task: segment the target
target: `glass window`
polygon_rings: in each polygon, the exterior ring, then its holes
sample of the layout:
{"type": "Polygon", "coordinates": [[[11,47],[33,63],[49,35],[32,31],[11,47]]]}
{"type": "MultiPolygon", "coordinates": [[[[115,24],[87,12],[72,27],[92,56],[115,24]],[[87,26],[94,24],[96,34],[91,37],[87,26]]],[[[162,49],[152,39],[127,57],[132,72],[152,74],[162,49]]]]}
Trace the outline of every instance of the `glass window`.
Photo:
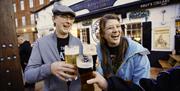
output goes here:
{"type": "Polygon", "coordinates": [[[34,7],[33,6],[33,0],[29,0],[30,8],[34,7]]]}
{"type": "Polygon", "coordinates": [[[18,21],[16,17],[15,20],[15,26],[18,27],[18,21]]]}
{"type": "Polygon", "coordinates": [[[24,1],[22,0],[20,2],[20,6],[21,10],[24,10],[24,1]]]}
{"type": "Polygon", "coordinates": [[[141,43],[142,39],[142,34],[141,23],[134,23],[132,24],[127,24],[126,27],[127,25],[126,30],[126,36],[130,37],[134,40],[140,43],[141,43]]]}
{"type": "Polygon", "coordinates": [[[52,1],[54,0],[50,0],[48,1],[52,1]]]}
{"type": "Polygon", "coordinates": [[[14,12],[16,12],[16,4],[15,3],[13,4],[14,12]]]}
{"type": "Polygon", "coordinates": [[[81,30],[82,36],[81,38],[83,43],[85,43],[89,44],[90,43],[89,32],[89,28],[84,28],[81,30]]]}
{"type": "Polygon", "coordinates": [[[31,24],[35,24],[34,15],[35,14],[31,14],[31,24]]]}
{"type": "Polygon", "coordinates": [[[22,26],[25,26],[26,24],[26,17],[24,15],[22,18],[22,26]]]}
{"type": "Polygon", "coordinates": [[[176,20],[175,22],[176,26],[175,24],[176,28],[176,35],[180,35],[180,20],[176,20]]]}
{"type": "Polygon", "coordinates": [[[44,0],[39,0],[40,4],[40,5],[44,4],[44,0]]]}

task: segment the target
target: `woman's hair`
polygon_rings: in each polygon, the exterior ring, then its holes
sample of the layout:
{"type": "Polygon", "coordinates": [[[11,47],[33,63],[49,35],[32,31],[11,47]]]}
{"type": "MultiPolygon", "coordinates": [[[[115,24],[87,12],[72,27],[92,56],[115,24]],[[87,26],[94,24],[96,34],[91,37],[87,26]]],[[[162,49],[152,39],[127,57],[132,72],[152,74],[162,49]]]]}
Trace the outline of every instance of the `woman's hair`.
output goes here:
{"type": "MultiPolygon", "coordinates": [[[[102,68],[107,68],[112,66],[108,63],[108,57],[109,59],[108,54],[107,43],[104,37],[105,31],[104,32],[106,24],[109,19],[114,19],[120,22],[120,19],[117,15],[113,14],[107,14],[103,16],[100,20],[99,27],[100,25],[100,43],[102,54],[103,59],[102,66],[105,66],[102,68]]],[[[120,42],[119,46],[118,44],[118,48],[117,52],[118,50],[115,61],[117,61],[121,63],[123,62],[123,59],[125,55],[126,49],[127,51],[128,45],[127,40],[125,38],[121,37],[120,42]]],[[[109,74],[112,74],[110,73],[106,70],[107,71],[102,71],[104,72],[104,76],[107,77],[108,77],[109,74]]],[[[122,33],[121,35],[123,35],[122,33]]]]}

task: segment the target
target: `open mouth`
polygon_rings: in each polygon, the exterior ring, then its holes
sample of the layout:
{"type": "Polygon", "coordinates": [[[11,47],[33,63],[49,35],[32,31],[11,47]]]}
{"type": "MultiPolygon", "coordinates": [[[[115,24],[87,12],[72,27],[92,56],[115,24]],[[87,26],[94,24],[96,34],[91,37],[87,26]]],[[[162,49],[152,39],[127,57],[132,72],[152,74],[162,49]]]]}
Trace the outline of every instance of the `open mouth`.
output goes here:
{"type": "Polygon", "coordinates": [[[116,35],[111,35],[111,37],[114,41],[115,40],[119,39],[120,34],[116,35]]]}
{"type": "Polygon", "coordinates": [[[69,29],[71,26],[69,24],[65,24],[62,26],[66,29],[69,29]]]}

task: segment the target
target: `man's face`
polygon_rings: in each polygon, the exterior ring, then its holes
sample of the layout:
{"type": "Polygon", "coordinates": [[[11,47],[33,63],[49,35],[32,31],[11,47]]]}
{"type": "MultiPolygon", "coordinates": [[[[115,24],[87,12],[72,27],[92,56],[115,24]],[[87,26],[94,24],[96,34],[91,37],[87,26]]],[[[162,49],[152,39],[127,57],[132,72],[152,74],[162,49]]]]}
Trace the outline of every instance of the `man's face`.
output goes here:
{"type": "Polygon", "coordinates": [[[53,18],[55,25],[56,23],[56,30],[59,35],[67,35],[71,29],[72,26],[74,21],[75,17],[72,16],[68,14],[63,14],[65,15],[60,15],[54,16],[54,20],[53,18]]]}
{"type": "Polygon", "coordinates": [[[23,41],[22,37],[18,37],[18,44],[22,44],[23,42],[23,41]]]}

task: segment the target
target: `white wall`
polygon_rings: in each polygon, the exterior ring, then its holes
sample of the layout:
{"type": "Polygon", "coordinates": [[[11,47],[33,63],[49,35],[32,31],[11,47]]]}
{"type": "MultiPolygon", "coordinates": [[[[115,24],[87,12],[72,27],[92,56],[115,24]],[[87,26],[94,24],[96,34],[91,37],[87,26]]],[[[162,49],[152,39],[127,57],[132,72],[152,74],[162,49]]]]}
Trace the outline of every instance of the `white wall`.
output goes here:
{"type": "MultiPolygon", "coordinates": [[[[174,43],[175,27],[176,11],[176,5],[169,5],[171,6],[166,6],[157,8],[149,9],[150,11],[150,15],[149,20],[152,21],[152,41],[154,37],[154,30],[157,28],[165,27],[169,28],[170,32],[170,49],[161,49],[163,50],[159,49],[159,50],[151,48],[153,49],[151,50],[164,51],[172,51],[174,48],[174,43]],[[162,12],[163,10],[167,11],[164,13],[164,23],[163,20],[163,16],[162,12]]],[[[152,43],[152,48],[153,46],[153,41],[152,43]]]]}
{"type": "MultiPolygon", "coordinates": [[[[172,51],[174,48],[174,43],[175,27],[175,23],[176,15],[177,17],[179,13],[177,11],[179,10],[176,8],[179,8],[179,5],[171,5],[167,6],[159,7],[148,9],[150,13],[148,17],[147,21],[151,21],[152,23],[152,32],[151,36],[152,34],[151,38],[152,42],[151,41],[152,45],[150,46],[152,46],[152,50],[155,51],[172,51]],[[170,48],[168,49],[153,49],[153,45],[154,41],[153,43],[154,34],[154,30],[158,28],[169,28],[170,32],[170,48]],[[163,20],[163,16],[162,12],[163,10],[167,11],[164,13],[164,21],[166,22],[162,22],[163,20]]],[[[125,20],[124,18],[122,23],[125,24],[129,23],[144,22],[146,21],[145,18],[133,19],[129,20],[129,13],[127,13],[127,17],[125,20]]]]}
{"type": "Polygon", "coordinates": [[[36,25],[38,32],[38,37],[41,37],[45,35],[49,34],[49,29],[54,28],[52,18],[52,6],[48,7],[47,8],[42,10],[39,12],[38,11],[37,25],[36,25]]]}

